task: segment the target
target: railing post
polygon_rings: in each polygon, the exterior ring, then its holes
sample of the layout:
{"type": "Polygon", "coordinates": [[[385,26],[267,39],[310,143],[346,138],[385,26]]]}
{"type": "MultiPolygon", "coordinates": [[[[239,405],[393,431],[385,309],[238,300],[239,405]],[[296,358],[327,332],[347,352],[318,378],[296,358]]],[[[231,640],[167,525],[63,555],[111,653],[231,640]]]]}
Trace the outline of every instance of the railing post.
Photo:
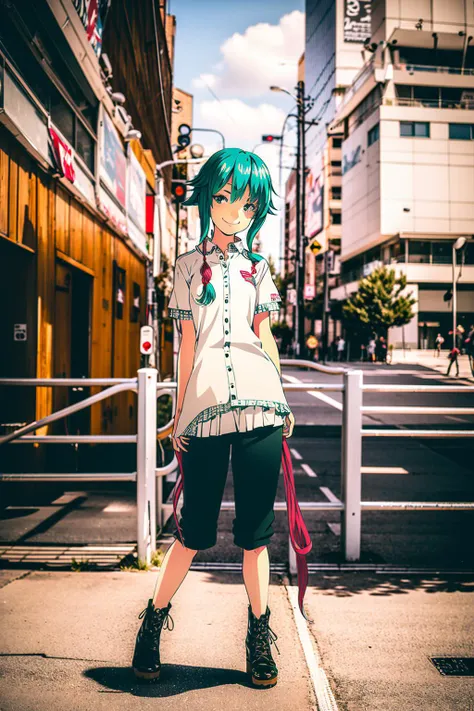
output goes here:
{"type": "Polygon", "coordinates": [[[344,373],[342,444],[341,471],[341,486],[344,509],[341,515],[341,537],[342,555],[346,561],[358,561],[360,557],[361,539],[361,494],[362,428],[362,388],[363,372],[359,370],[351,370],[344,373]]]}
{"type": "Polygon", "coordinates": [[[156,550],[156,478],[157,402],[156,398],[157,380],[157,370],[150,368],[143,368],[138,370],[138,420],[137,443],[137,549],[138,559],[145,561],[150,564],[152,555],[156,550]]]}
{"type": "Polygon", "coordinates": [[[290,575],[297,575],[297,561],[296,554],[292,546],[291,541],[291,536],[288,537],[289,554],[288,558],[289,570],[290,575]]]}

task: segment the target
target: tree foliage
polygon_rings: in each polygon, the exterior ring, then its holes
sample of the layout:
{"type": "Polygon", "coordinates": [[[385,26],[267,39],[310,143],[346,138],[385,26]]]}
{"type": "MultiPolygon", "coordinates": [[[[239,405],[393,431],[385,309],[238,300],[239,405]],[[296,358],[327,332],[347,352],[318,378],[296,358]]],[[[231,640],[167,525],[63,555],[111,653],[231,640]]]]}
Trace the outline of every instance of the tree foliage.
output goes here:
{"type": "Polygon", "coordinates": [[[411,292],[408,296],[401,293],[406,287],[407,280],[406,275],[401,274],[397,277],[394,270],[381,266],[376,269],[369,275],[360,281],[358,291],[349,298],[343,306],[342,310],[346,321],[364,329],[386,332],[390,327],[406,325],[411,321],[414,315],[412,308],[416,301],[411,292]]]}

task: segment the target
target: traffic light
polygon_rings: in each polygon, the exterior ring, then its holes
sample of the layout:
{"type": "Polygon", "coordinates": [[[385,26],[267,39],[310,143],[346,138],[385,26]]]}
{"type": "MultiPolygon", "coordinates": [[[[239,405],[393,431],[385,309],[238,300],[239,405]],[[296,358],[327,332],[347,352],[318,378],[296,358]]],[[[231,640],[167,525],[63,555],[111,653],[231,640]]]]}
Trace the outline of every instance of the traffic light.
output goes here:
{"type": "Polygon", "coordinates": [[[266,142],[271,143],[275,141],[279,141],[281,140],[281,136],[273,135],[263,135],[262,138],[262,142],[266,142]]]}
{"type": "Polygon", "coordinates": [[[191,127],[187,124],[181,124],[178,129],[179,134],[178,137],[179,150],[182,150],[189,146],[191,139],[191,127]]]}
{"type": "Polygon", "coordinates": [[[184,183],[180,182],[174,182],[173,180],[172,187],[172,192],[175,199],[179,204],[185,200],[186,192],[186,188],[184,183]]]}

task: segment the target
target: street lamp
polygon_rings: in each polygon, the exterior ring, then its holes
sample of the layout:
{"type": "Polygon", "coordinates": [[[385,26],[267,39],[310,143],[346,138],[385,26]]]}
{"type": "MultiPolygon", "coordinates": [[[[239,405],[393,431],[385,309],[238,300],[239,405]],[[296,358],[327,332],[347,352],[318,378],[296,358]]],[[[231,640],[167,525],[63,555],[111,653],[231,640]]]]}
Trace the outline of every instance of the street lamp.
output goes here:
{"type": "Polygon", "coordinates": [[[456,282],[455,276],[456,258],[456,251],[460,249],[465,245],[466,241],[466,237],[460,237],[453,243],[452,256],[452,269],[453,291],[452,307],[453,309],[453,347],[457,347],[456,340],[456,327],[457,329],[456,320],[457,303],[456,282]]]}

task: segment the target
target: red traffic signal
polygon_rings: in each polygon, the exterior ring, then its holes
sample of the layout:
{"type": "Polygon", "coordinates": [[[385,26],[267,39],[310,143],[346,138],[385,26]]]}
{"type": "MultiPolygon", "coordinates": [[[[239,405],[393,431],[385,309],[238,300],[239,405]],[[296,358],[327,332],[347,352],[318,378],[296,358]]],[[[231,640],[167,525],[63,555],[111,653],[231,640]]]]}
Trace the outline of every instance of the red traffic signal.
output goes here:
{"type": "Polygon", "coordinates": [[[184,201],[186,193],[186,189],[184,183],[178,182],[173,182],[172,188],[172,192],[177,202],[181,202],[184,201]]]}
{"type": "Polygon", "coordinates": [[[262,138],[262,142],[266,142],[270,143],[274,141],[278,141],[281,140],[281,136],[271,135],[263,135],[262,138]]]}

